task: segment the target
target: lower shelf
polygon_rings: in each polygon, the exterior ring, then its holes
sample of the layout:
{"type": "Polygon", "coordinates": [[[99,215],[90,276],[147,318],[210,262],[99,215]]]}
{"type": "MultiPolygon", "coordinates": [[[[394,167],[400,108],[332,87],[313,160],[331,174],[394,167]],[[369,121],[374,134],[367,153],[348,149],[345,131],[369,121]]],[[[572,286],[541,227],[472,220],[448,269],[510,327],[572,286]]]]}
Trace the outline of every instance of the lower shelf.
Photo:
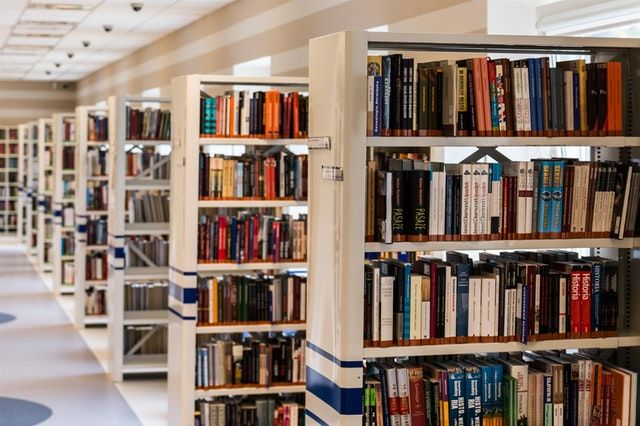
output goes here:
{"type": "Polygon", "coordinates": [[[299,331],[306,330],[306,323],[302,322],[303,323],[275,324],[252,324],[250,323],[234,325],[210,325],[212,326],[205,325],[196,327],[196,334],[217,334],[232,333],[255,332],[268,332],[291,331],[299,331]]]}
{"type": "Polygon", "coordinates": [[[210,389],[196,389],[195,394],[195,399],[206,399],[214,397],[225,396],[248,395],[274,394],[283,393],[301,393],[305,392],[305,384],[292,384],[290,385],[277,385],[269,387],[258,386],[254,387],[249,386],[245,387],[234,387],[210,389]]]}
{"type": "Polygon", "coordinates": [[[538,341],[532,341],[525,345],[518,342],[498,343],[473,343],[430,345],[413,346],[373,347],[363,348],[363,358],[384,358],[412,356],[431,356],[461,354],[510,352],[579,349],[597,348],[602,349],[612,349],[622,347],[629,347],[640,346],[640,332],[628,330],[620,333],[615,337],[576,339],[562,339],[538,341]]]}
{"type": "Polygon", "coordinates": [[[124,270],[124,275],[125,279],[130,280],[164,280],[168,279],[169,269],[168,267],[129,267],[124,270]]]}
{"type": "Polygon", "coordinates": [[[60,288],[60,294],[65,295],[75,294],[74,293],[75,291],[74,286],[70,285],[61,285],[60,288]]]}
{"type": "Polygon", "coordinates": [[[134,355],[124,356],[123,367],[123,373],[126,374],[155,373],[163,373],[167,372],[167,354],[154,354],[152,355],[134,355]]]}
{"type": "Polygon", "coordinates": [[[84,321],[85,325],[107,325],[108,323],[108,315],[85,315],[85,317],[84,321]]]}
{"type": "Polygon", "coordinates": [[[168,310],[151,310],[147,311],[125,311],[124,316],[123,325],[147,325],[164,324],[168,323],[168,310]]]}

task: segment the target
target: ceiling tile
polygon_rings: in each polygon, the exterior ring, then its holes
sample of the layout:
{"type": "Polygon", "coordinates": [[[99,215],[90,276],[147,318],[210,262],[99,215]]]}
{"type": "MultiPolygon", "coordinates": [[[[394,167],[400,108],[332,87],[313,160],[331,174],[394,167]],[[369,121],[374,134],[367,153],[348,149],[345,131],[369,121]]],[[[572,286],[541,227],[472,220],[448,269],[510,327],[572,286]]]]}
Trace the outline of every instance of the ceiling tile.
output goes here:
{"type": "Polygon", "coordinates": [[[53,36],[49,37],[41,36],[20,36],[12,35],[6,40],[6,45],[11,46],[50,46],[52,47],[58,44],[61,38],[53,36]]]}

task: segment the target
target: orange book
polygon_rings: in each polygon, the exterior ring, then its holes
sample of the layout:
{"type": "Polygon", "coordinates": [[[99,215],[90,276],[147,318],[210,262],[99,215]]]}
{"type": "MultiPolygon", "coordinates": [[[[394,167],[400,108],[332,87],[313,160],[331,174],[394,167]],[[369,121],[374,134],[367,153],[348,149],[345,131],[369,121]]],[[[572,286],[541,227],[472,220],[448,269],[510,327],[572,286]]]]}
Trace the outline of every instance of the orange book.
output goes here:
{"type": "Polygon", "coordinates": [[[233,94],[229,96],[229,108],[228,112],[229,116],[229,128],[228,132],[229,136],[234,136],[235,134],[235,109],[235,97],[233,94]]]}
{"type": "Polygon", "coordinates": [[[614,71],[615,69],[614,78],[614,90],[616,93],[616,103],[615,108],[616,112],[615,123],[614,127],[616,131],[616,135],[623,135],[622,102],[622,62],[614,62],[614,71]]]}
{"type": "Polygon", "coordinates": [[[273,117],[272,119],[273,114],[272,107],[272,92],[268,90],[265,94],[264,115],[264,122],[265,126],[264,137],[267,138],[272,138],[272,123],[273,117]]]}
{"type": "Polygon", "coordinates": [[[486,128],[484,118],[485,113],[482,93],[483,87],[482,83],[481,70],[482,66],[481,64],[484,58],[473,58],[473,78],[474,94],[476,109],[476,119],[478,134],[479,135],[484,137],[486,128]]]}
{"type": "Polygon", "coordinates": [[[274,91],[274,108],[273,121],[274,119],[273,128],[273,138],[278,138],[280,135],[281,109],[280,94],[278,91],[274,91]]]}
{"type": "Polygon", "coordinates": [[[488,63],[488,58],[481,58],[482,97],[483,101],[484,119],[484,124],[485,128],[486,136],[492,135],[491,110],[490,105],[489,86],[488,63]]]}

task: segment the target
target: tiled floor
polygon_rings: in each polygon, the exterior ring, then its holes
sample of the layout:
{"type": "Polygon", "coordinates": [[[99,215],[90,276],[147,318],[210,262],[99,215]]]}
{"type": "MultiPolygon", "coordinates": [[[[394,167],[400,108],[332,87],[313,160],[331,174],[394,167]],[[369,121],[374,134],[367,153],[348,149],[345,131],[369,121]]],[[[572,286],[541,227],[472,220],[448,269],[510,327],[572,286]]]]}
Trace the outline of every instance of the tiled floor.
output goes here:
{"type": "MultiPolygon", "coordinates": [[[[116,384],[111,383],[105,373],[107,353],[107,328],[75,329],[71,321],[73,317],[73,296],[54,296],[50,291],[50,275],[39,275],[18,246],[3,244],[0,248],[0,313],[12,315],[17,318],[0,324],[0,396],[32,401],[49,407],[53,413],[42,425],[141,425],[158,426],[167,424],[166,380],[130,380],[116,384]]],[[[8,423],[8,417],[0,413],[0,426],[25,426],[32,423],[15,423],[15,417],[8,423]]],[[[26,419],[29,410],[22,410],[26,419]]]]}

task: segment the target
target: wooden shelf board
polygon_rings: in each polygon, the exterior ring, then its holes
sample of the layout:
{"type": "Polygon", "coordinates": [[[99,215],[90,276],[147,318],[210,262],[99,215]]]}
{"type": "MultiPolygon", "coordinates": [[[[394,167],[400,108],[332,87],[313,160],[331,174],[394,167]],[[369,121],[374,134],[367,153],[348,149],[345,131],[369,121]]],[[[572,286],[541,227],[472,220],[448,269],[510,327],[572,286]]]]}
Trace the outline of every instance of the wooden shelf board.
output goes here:
{"type": "Polygon", "coordinates": [[[85,314],[84,321],[85,325],[107,325],[108,323],[108,315],[95,315],[85,314]]]}
{"type": "Polygon", "coordinates": [[[155,222],[153,223],[125,223],[124,225],[125,229],[124,234],[133,236],[140,235],[169,235],[169,222],[155,222]]]}
{"type": "Polygon", "coordinates": [[[245,138],[239,137],[228,138],[218,137],[213,137],[209,138],[205,137],[203,138],[199,138],[199,143],[201,146],[212,145],[241,145],[264,146],[287,145],[307,145],[307,138],[289,139],[276,139],[254,138],[249,137],[245,138]]]}
{"type": "Polygon", "coordinates": [[[195,389],[195,399],[205,399],[218,396],[254,395],[286,393],[302,393],[306,390],[304,384],[299,384],[297,385],[288,385],[268,387],[236,387],[209,389],[206,390],[202,389],[195,389]]]}
{"type": "Polygon", "coordinates": [[[264,263],[242,263],[238,264],[234,263],[197,263],[197,272],[215,272],[238,271],[245,271],[269,269],[288,269],[307,268],[307,262],[292,262],[272,263],[266,262],[264,263]]]}
{"type": "Polygon", "coordinates": [[[282,207],[303,206],[307,206],[307,201],[289,200],[198,200],[198,208],[249,208],[253,207],[256,208],[275,207],[273,208],[282,207]]]}
{"type": "Polygon", "coordinates": [[[91,251],[108,250],[109,246],[107,245],[89,245],[85,246],[85,248],[86,250],[91,251]]]}
{"type": "Polygon", "coordinates": [[[617,239],[603,238],[592,239],[588,238],[580,239],[541,239],[519,240],[495,240],[473,241],[441,241],[419,242],[401,242],[389,244],[381,243],[364,243],[364,252],[435,251],[460,250],[479,250],[542,249],[571,248],[593,248],[597,247],[604,248],[632,248],[637,245],[634,238],[617,239]]]}
{"type": "Polygon", "coordinates": [[[170,180],[166,179],[152,179],[130,178],[125,178],[125,190],[170,190],[170,180]]]}
{"type": "Polygon", "coordinates": [[[428,356],[458,354],[534,351],[595,348],[606,349],[612,349],[622,347],[640,346],[640,332],[634,331],[623,332],[617,337],[574,339],[562,339],[539,341],[532,341],[525,345],[518,342],[500,343],[475,343],[453,344],[391,347],[385,348],[364,348],[363,358],[403,357],[408,356],[428,356]]]}
{"type": "Polygon", "coordinates": [[[123,374],[155,373],[163,373],[167,372],[167,354],[153,354],[151,355],[134,355],[124,356],[122,370],[123,374]]]}
{"type": "Polygon", "coordinates": [[[295,323],[291,324],[247,324],[231,325],[209,326],[196,326],[196,334],[217,334],[232,333],[255,332],[268,332],[291,331],[301,331],[306,330],[306,323],[295,323]]]}
{"type": "Polygon", "coordinates": [[[169,267],[129,267],[124,270],[124,275],[125,279],[130,280],[164,280],[168,279],[169,271],[169,267]]]}
{"type": "Polygon", "coordinates": [[[146,146],[165,145],[169,145],[173,142],[170,140],[136,140],[126,139],[123,141],[125,145],[137,145],[146,146]]]}
{"type": "Polygon", "coordinates": [[[147,311],[124,311],[123,325],[145,325],[164,324],[168,323],[168,310],[149,310],[147,311]]]}

